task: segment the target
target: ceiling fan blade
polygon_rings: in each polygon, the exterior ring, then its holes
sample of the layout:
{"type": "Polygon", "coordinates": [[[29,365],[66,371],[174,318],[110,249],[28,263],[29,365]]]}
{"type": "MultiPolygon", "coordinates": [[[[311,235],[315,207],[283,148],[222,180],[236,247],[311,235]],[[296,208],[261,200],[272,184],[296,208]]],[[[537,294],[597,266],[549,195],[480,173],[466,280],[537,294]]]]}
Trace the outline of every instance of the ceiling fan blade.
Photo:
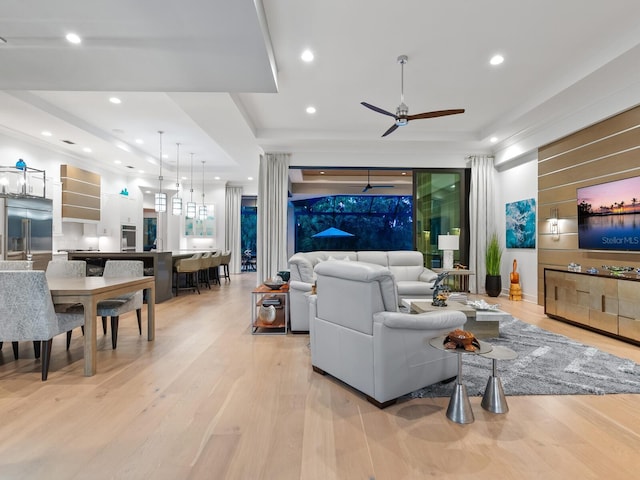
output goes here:
{"type": "Polygon", "coordinates": [[[396,124],[394,124],[381,136],[384,137],[395,131],[398,127],[398,125],[396,124]]]}
{"type": "Polygon", "coordinates": [[[366,193],[369,190],[373,188],[370,184],[367,184],[362,191],[362,193],[366,193]]]}
{"type": "Polygon", "coordinates": [[[375,106],[365,102],[361,102],[361,106],[362,105],[372,110],[382,114],[390,116],[394,118],[397,118],[394,114],[375,106]]]}
{"type": "Polygon", "coordinates": [[[407,120],[424,119],[444,116],[464,113],[466,111],[463,109],[451,109],[449,110],[444,110],[428,112],[412,115],[407,116],[407,120]]]}

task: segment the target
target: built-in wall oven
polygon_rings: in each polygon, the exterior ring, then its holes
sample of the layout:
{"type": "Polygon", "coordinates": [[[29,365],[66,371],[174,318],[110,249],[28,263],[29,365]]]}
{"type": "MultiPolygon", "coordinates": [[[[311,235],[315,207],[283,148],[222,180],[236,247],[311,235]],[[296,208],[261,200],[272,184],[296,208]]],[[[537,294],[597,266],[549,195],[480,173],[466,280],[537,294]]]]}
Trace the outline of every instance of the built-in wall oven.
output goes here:
{"type": "Polygon", "coordinates": [[[128,225],[123,225],[121,228],[121,251],[136,251],[136,226],[128,225]]]}

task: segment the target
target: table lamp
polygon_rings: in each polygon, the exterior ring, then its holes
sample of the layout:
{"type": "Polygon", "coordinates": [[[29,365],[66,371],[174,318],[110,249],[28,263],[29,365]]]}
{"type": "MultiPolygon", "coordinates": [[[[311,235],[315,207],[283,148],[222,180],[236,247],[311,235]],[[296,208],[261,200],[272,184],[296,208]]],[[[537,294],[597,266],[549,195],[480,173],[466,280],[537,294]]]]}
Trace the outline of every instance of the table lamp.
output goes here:
{"type": "Polygon", "coordinates": [[[459,235],[448,235],[438,235],[438,249],[443,251],[443,269],[453,269],[453,250],[459,250],[459,235]]]}

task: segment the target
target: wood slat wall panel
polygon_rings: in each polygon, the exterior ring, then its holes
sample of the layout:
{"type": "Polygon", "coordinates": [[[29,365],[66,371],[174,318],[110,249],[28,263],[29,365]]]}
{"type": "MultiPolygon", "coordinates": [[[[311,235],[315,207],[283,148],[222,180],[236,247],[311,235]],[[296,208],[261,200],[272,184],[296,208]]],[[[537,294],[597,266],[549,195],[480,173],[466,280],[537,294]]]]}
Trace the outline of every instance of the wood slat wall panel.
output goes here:
{"type": "Polygon", "coordinates": [[[100,220],[101,197],[101,180],[100,175],[75,167],[68,165],[60,165],[60,175],[62,186],[62,215],[63,219],[72,219],[98,221],[100,220]]]}
{"type": "Polygon", "coordinates": [[[640,125],[640,109],[633,108],[601,122],[542,147],[538,149],[539,154],[538,158],[541,163],[550,158],[561,153],[587,144],[620,131],[640,125]]]}
{"type": "MultiPolygon", "coordinates": [[[[546,175],[539,177],[539,189],[542,190],[562,185],[574,185],[579,182],[584,182],[589,185],[596,183],[601,183],[612,180],[619,169],[619,166],[624,166],[624,170],[640,170],[640,146],[634,150],[615,154],[609,157],[598,160],[585,165],[580,165],[573,168],[558,171],[552,174],[546,175]]],[[[640,136],[640,130],[636,136],[636,144],[640,136]]],[[[625,177],[634,176],[634,174],[628,175],[625,177]]]]}
{"type": "Polygon", "coordinates": [[[62,206],[67,205],[76,206],[81,205],[84,207],[89,208],[96,209],[100,210],[101,203],[99,197],[97,197],[66,191],[62,191],[62,206]]]}
{"type": "Polygon", "coordinates": [[[538,304],[544,304],[544,267],[565,268],[571,262],[580,263],[584,269],[591,267],[601,268],[605,265],[624,265],[640,267],[640,252],[608,252],[580,250],[578,246],[578,237],[576,189],[582,187],[640,175],[640,106],[627,111],[538,149],[538,207],[539,211],[538,232],[538,304]],[[553,207],[558,209],[559,225],[559,238],[555,239],[550,235],[547,220],[553,207]],[[584,162],[602,157],[596,161],[584,162]]]}
{"type": "Polygon", "coordinates": [[[100,221],[100,210],[92,209],[84,207],[75,206],[67,205],[63,205],[63,216],[62,214],[63,219],[80,219],[85,220],[100,221]]]}
{"type": "Polygon", "coordinates": [[[638,149],[637,138],[640,133],[640,127],[636,127],[614,136],[608,137],[599,141],[576,150],[568,151],[540,164],[539,175],[544,175],[555,172],[562,169],[573,169],[585,166],[591,167],[593,163],[621,152],[631,149],[638,149]]]}

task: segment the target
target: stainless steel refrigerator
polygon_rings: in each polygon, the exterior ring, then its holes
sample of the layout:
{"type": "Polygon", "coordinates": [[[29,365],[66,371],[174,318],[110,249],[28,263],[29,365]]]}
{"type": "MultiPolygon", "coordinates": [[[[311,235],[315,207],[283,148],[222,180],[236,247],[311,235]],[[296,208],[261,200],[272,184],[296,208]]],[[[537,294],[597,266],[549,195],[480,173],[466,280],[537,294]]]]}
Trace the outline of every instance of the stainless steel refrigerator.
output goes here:
{"type": "Polygon", "coordinates": [[[7,260],[27,260],[29,255],[34,263],[33,268],[45,270],[52,257],[52,200],[42,198],[30,198],[0,197],[0,217],[2,228],[0,232],[0,258],[7,260]]]}

